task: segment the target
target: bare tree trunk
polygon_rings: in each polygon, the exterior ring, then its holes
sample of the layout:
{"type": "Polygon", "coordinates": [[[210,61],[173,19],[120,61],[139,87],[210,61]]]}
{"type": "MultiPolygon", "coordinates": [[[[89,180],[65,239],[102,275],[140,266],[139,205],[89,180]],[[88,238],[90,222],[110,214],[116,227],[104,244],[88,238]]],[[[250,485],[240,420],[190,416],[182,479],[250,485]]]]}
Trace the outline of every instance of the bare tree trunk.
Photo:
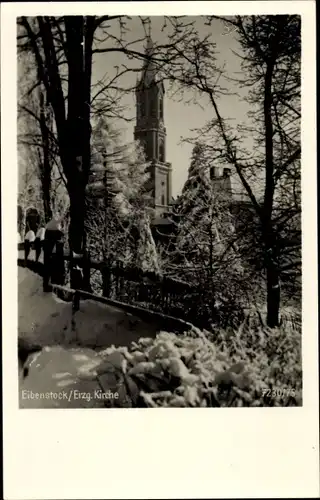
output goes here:
{"type": "Polygon", "coordinates": [[[50,140],[49,136],[50,118],[45,112],[44,96],[42,91],[40,91],[40,125],[42,141],[42,158],[40,152],[39,155],[40,166],[41,192],[42,196],[44,213],[45,221],[48,222],[52,219],[51,196],[51,182],[52,166],[50,158],[50,140]]]}
{"type": "Polygon", "coordinates": [[[49,160],[46,156],[44,159],[44,171],[45,169],[44,177],[42,181],[42,189],[43,205],[44,211],[45,221],[48,222],[52,219],[51,196],[51,176],[48,172],[48,164],[49,160]]]}
{"type": "Polygon", "coordinates": [[[280,288],[279,275],[277,271],[276,266],[272,263],[270,263],[267,268],[267,325],[272,328],[279,326],[279,317],[280,295],[280,288]]]}
{"type": "Polygon", "coordinates": [[[68,164],[66,167],[69,174],[67,177],[67,185],[70,198],[70,215],[69,238],[71,250],[78,254],[83,253],[84,215],[84,199],[83,201],[84,189],[84,128],[83,104],[84,96],[84,72],[83,49],[84,21],[82,16],[74,16],[72,17],[66,17],[65,23],[66,29],[68,51],[70,55],[68,59],[68,114],[63,146],[65,150],[63,157],[68,164]]]}
{"type": "Polygon", "coordinates": [[[84,198],[84,190],[82,185],[78,181],[77,183],[77,177],[72,183],[68,183],[68,190],[70,201],[70,214],[69,235],[69,239],[70,249],[77,254],[82,254],[84,250],[84,230],[85,210],[83,198],[84,198]]]}
{"type": "MultiPolygon", "coordinates": [[[[69,71],[68,88],[68,111],[67,124],[63,144],[63,157],[66,164],[63,169],[70,174],[67,177],[67,185],[70,198],[70,217],[69,236],[70,250],[78,254],[85,254],[85,192],[88,179],[90,164],[90,110],[91,62],[92,35],[90,19],[87,26],[82,16],[67,17],[65,21],[69,54],[73,54],[68,60],[69,71]]],[[[74,285],[71,277],[71,288],[74,285]]]]}
{"type": "Polygon", "coordinates": [[[209,235],[210,239],[209,258],[209,286],[210,300],[211,318],[212,322],[214,320],[215,304],[215,296],[214,298],[215,293],[213,279],[213,266],[214,262],[213,247],[213,237],[212,224],[212,220],[210,220],[209,235]]]}
{"type": "Polygon", "coordinates": [[[264,236],[266,252],[266,256],[265,260],[267,280],[267,325],[272,328],[279,325],[280,294],[279,277],[273,258],[274,242],[272,227],[272,214],[274,198],[274,191],[275,187],[274,182],[273,145],[272,99],[272,81],[274,64],[271,59],[267,66],[265,78],[264,109],[265,137],[265,164],[266,178],[264,198],[264,203],[262,221],[262,231],[264,236]]]}

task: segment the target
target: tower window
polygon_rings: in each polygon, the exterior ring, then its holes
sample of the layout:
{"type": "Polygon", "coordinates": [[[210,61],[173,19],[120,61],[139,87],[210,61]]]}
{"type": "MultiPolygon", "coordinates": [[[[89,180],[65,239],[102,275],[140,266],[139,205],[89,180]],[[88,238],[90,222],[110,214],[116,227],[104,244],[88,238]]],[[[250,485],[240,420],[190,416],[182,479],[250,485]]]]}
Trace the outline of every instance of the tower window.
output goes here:
{"type": "Polygon", "coordinates": [[[163,119],[163,98],[162,95],[159,99],[159,119],[163,119]]]}
{"type": "Polygon", "coordinates": [[[162,194],[161,199],[161,204],[164,205],[165,205],[165,196],[166,195],[162,194]]]}
{"type": "Polygon", "coordinates": [[[163,140],[161,140],[159,146],[159,158],[160,162],[164,162],[164,145],[163,140]]]}
{"type": "Polygon", "coordinates": [[[145,111],[146,113],[145,106],[145,102],[143,96],[141,95],[137,103],[138,111],[138,116],[141,118],[145,116],[145,111]]]}

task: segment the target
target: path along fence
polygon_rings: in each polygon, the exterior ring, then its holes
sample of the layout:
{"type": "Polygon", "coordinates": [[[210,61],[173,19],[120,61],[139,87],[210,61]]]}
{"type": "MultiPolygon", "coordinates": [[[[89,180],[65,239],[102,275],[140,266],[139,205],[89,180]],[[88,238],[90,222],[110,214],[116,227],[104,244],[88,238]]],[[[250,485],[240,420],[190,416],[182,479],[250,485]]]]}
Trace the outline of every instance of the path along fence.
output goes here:
{"type": "MultiPolygon", "coordinates": [[[[28,262],[28,266],[44,277],[44,290],[49,282],[53,285],[57,285],[57,289],[62,287],[71,288],[70,278],[71,272],[76,273],[79,286],[72,287],[82,292],[76,295],[80,301],[80,296],[89,298],[88,294],[122,303],[152,311],[185,321],[204,328],[210,328],[213,322],[225,327],[219,320],[218,314],[208,306],[209,302],[206,288],[194,285],[160,274],[149,272],[143,272],[137,268],[125,268],[121,262],[101,262],[87,257],[71,255],[58,245],[54,251],[46,269],[42,263],[28,262]]],[[[282,310],[281,321],[283,326],[301,331],[301,311],[288,311],[282,310]]],[[[262,327],[265,321],[259,312],[251,311],[250,316],[250,323],[252,327],[262,327]]],[[[236,319],[238,325],[249,318],[244,309],[236,319]]],[[[24,243],[19,243],[18,250],[24,250],[24,243]]],[[[228,311],[224,311],[224,317],[228,316],[228,311]]],[[[229,321],[227,317],[224,321],[229,321]]]]}
{"type": "MultiPolygon", "coordinates": [[[[37,263],[28,260],[28,265],[44,277],[44,290],[47,285],[46,276],[52,285],[57,285],[70,287],[70,272],[78,272],[78,283],[82,284],[75,288],[119,302],[141,307],[203,326],[207,326],[209,321],[208,312],[202,308],[206,301],[204,295],[205,291],[200,288],[170,277],[151,272],[143,272],[139,269],[124,267],[121,262],[101,262],[87,257],[71,255],[58,245],[45,269],[43,262],[37,263]]],[[[24,250],[24,243],[18,245],[19,250],[24,250]]]]}

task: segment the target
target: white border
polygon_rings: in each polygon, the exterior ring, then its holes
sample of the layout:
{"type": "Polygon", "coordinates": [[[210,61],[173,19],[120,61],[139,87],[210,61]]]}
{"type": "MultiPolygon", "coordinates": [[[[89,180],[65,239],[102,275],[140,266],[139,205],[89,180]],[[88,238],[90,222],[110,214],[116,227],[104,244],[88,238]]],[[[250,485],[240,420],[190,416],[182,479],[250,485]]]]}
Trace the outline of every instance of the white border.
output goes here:
{"type": "Polygon", "coordinates": [[[318,384],[317,290],[316,159],[316,105],[315,4],[311,1],[256,1],[252,2],[149,2],[107,3],[102,2],[78,3],[9,3],[1,5],[1,111],[2,225],[4,413],[4,497],[9,500],[33,499],[118,498],[293,497],[317,497],[319,493],[318,384]],[[133,15],[266,14],[294,13],[302,15],[302,107],[303,111],[302,142],[303,228],[303,341],[304,407],[295,409],[225,409],[106,411],[18,410],[16,366],[17,297],[16,268],[16,200],[17,172],[16,141],[16,16],[27,15],[97,14],[107,12],[133,15]]]}

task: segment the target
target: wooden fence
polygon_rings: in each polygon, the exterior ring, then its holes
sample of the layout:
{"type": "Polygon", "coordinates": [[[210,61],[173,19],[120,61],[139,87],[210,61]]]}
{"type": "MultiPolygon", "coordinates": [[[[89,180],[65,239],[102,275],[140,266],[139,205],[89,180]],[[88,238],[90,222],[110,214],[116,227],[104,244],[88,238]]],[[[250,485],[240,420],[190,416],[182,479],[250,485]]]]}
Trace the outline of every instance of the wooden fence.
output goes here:
{"type": "MultiPolygon", "coordinates": [[[[37,263],[32,260],[28,261],[28,267],[44,277],[45,286],[45,275],[50,276],[51,285],[66,286],[65,290],[71,289],[70,274],[71,269],[78,269],[80,287],[73,286],[77,290],[82,290],[80,295],[88,298],[90,293],[107,300],[138,307],[185,321],[204,328],[210,327],[213,322],[220,324],[218,313],[208,307],[209,302],[206,288],[199,286],[193,286],[186,282],[150,272],[144,272],[136,268],[125,268],[121,262],[102,262],[90,258],[90,256],[77,258],[71,256],[60,247],[57,252],[53,253],[50,265],[50,269],[46,271],[42,263],[37,263]]],[[[290,312],[281,315],[282,326],[295,329],[301,331],[301,313],[290,312]]],[[[252,327],[260,327],[266,322],[261,319],[261,315],[254,314],[251,323],[252,327]]],[[[244,308],[238,319],[239,324],[246,320],[248,313],[244,308]]],[[[24,249],[24,244],[20,243],[17,247],[20,251],[24,249]]],[[[62,298],[67,299],[65,291],[62,298]]],[[[73,299],[80,297],[77,293],[73,299]]],[[[227,311],[224,316],[228,316],[227,311]]]]}
{"type": "MultiPolygon", "coordinates": [[[[151,272],[143,272],[139,269],[124,267],[121,262],[103,262],[91,259],[89,255],[85,258],[81,256],[73,256],[66,252],[60,247],[57,252],[53,253],[50,263],[50,269],[44,269],[40,272],[43,276],[50,275],[50,281],[52,285],[70,286],[70,274],[75,268],[81,276],[78,282],[82,284],[75,288],[123,303],[134,305],[177,318],[203,326],[207,324],[209,319],[203,310],[204,298],[200,288],[170,277],[151,272]]],[[[37,273],[42,265],[29,261],[28,266],[37,268],[37,273]]],[[[18,247],[21,251],[24,246],[22,242],[18,247]]]]}

